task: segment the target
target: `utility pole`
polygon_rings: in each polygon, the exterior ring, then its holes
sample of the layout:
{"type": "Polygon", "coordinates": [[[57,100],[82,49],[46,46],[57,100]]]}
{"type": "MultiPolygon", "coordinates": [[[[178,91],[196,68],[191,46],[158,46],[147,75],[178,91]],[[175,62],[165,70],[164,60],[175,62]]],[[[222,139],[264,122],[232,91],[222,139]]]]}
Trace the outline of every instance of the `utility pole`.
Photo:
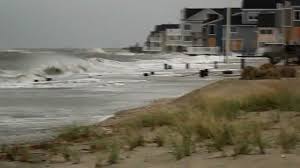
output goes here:
{"type": "Polygon", "coordinates": [[[227,20],[226,31],[226,52],[225,63],[229,63],[229,55],[231,55],[231,7],[228,7],[227,10],[227,17],[226,22],[227,20]]]}

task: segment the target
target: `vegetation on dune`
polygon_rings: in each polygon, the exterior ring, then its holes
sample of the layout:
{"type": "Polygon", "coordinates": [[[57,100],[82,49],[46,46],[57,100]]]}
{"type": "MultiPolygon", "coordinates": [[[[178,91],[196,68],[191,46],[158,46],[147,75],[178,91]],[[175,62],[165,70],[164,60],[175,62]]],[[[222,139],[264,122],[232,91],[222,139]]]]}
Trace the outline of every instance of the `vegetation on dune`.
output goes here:
{"type": "Polygon", "coordinates": [[[249,66],[244,69],[241,76],[241,79],[246,80],[265,79],[271,79],[290,78],[295,78],[297,75],[296,69],[294,68],[285,66],[281,67],[277,67],[272,64],[265,64],[258,68],[257,68],[249,66]]]}
{"type": "MultiPolygon", "coordinates": [[[[103,131],[101,127],[95,126],[72,126],[65,128],[56,140],[56,144],[51,146],[47,145],[48,150],[52,151],[53,155],[63,155],[66,161],[80,162],[79,151],[73,149],[71,144],[78,143],[83,143],[89,146],[91,152],[103,154],[97,160],[96,167],[101,167],[104,162],[110,164],[116,164],[120,160],[122,152],[135,149],[141,146],[145,146],[152,143],[159,147],[165,147],[171,150],[171,152],[177,160],[190,156],[195,152],[205,149],[209,151],[220,151],[224,152],[230,148],[232,154],[227,156],[233,156],[249,154],[265,154],[268,147],[280,147],[283,152],[291,152],[296,146],[299,141],[297,129],[300,129],[300,125],[293,127],[283,128],[279,130],[275,130],[278,136],[267,137],[266,132],[271,126],[281,124],[281,116],[286,111],[300,112],[300,93],[287,87],[274,85],[271,89],[267,87],[264,91],[257,92],[257,94],[253,94],[249,92],[243,96],[237,98],[233,97],[216,96],[208,95],[190,95],[189,99],[185,99],[183,104],[178,103],[174,104],[167,104],[163,107],[155,108],[146,112],[137,114],[124,120],[110,128],[108,132],[103,131]],[[270,110],[275,110],[276,112],[269,112],[275,115],[270,116],[266,121],[251,117],[270,110]]],[[[21,151],[17,148],[9,148],[3,147],[2,151],[6,151],[8,159],[15,160],[21,151]]]]}

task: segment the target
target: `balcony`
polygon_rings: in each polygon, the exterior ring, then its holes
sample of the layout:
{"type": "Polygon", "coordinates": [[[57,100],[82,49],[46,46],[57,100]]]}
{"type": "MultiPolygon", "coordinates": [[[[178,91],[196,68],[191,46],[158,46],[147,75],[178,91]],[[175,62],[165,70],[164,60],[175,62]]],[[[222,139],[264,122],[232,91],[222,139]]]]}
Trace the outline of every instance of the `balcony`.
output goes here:
{"type": "Polygon", "coordinates": [[[162,40],[162,38],[160,37],[150,37],[149,41],[150,39],[150,42],[161,42],[162,40]]]}
{"type": "Polygon", "coordinates": [[[166,45],[169,46],[178,46],[182,44],[182,41],[180,40],[171,40],[173,41],[170,40],[166,42],[166,45]]]}

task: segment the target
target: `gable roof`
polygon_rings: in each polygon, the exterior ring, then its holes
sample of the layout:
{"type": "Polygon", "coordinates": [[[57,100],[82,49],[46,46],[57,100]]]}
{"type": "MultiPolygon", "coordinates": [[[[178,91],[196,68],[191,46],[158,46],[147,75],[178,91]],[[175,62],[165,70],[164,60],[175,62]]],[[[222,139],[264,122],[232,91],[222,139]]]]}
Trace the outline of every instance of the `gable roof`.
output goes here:
{"type": "MultiPolygon", "coordinates": [[[[222,21],[222,24],[226,24],[227,22],[227,8],[222,8],[224,9],[212,9],[215,11],[220,14],[221,17],[213,16],[212,16],[203,22],[204,24],[207,23],[214,23],[220,21],[222,21]]],[[[239,8],[232,8],[231,11],[232,14],[231,19],[232,25],[240,25],[242,24],[242,20],[241,9],[239,8]]]]}
{"type": "Polygon", "coordinates": [[[155,31],[153,32],[158,32],[165,31],[167,29],[179,29],[180,25],[179,27],[179,24],[160,24],[162,25],[158,25],[155,27],[155,31]]]}
{"type": "Polygon", "coordinates": [[[300,0],[288,0],[290,1],[292,6],[300,6],[300,0]]]}
{"type": "MultiPolygon", "coordinates": [[[[242,8],[245,9],[276,9],[277,7],[277,3],[281,3],[284,1],[282,0],[243,0],[242,8]]],[[[299,0],[294,0],[297,1],[299,0]]]]}
{"type": "Polygon", "coordinates": [[[260,14],[258,17],[258,27],[275,27],[276,25],[276,15],[274,14],[260,14]]]}
{"type": "Polygon", "coordinates": [[[183,15],[183,19],[187,19],[202,11],[203,10],[205,9],[199,8],[186,8],[182,11],[184,12],[183,15]]]}

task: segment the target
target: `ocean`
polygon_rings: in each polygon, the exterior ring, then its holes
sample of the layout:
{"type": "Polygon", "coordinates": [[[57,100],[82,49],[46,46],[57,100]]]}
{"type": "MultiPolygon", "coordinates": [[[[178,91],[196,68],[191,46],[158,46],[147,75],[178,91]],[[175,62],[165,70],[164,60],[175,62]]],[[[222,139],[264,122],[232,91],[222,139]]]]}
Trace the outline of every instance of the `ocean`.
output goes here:
{"type": "MultiPolygon", "coordinates": [[[[219,62],[221,67],[224,59],[222,56],[201,56],[191,57],[180,53],[166,54],[136,54],[124,52],[106,52],[102,49],[20,49],[16,50],[4,50],[0,51],[0,143],[9,143],[44,140],[51,137],[56,129],[69,125],[76,124],[92,124],[111,116],[118,111],[141,106],[147,104],[156,99],[178,97],[197,88],[200,88],[222,78],[214,75],[204,79],[192,74],[196,73],[201,69],[213,69],[215,60],[219,62]],[[164,64],[168,64],[173,67],[169,70],[164,70],[164,64]],[[144,73],[149,73],[152,72],[156,73],[145,78],[144,73]],[[187,63],[190,63],[190,69],[185,69],[187,63]]],[[[239,69],[239,58],[232,56],[231,61],[230,68],[239,69]]]]}

